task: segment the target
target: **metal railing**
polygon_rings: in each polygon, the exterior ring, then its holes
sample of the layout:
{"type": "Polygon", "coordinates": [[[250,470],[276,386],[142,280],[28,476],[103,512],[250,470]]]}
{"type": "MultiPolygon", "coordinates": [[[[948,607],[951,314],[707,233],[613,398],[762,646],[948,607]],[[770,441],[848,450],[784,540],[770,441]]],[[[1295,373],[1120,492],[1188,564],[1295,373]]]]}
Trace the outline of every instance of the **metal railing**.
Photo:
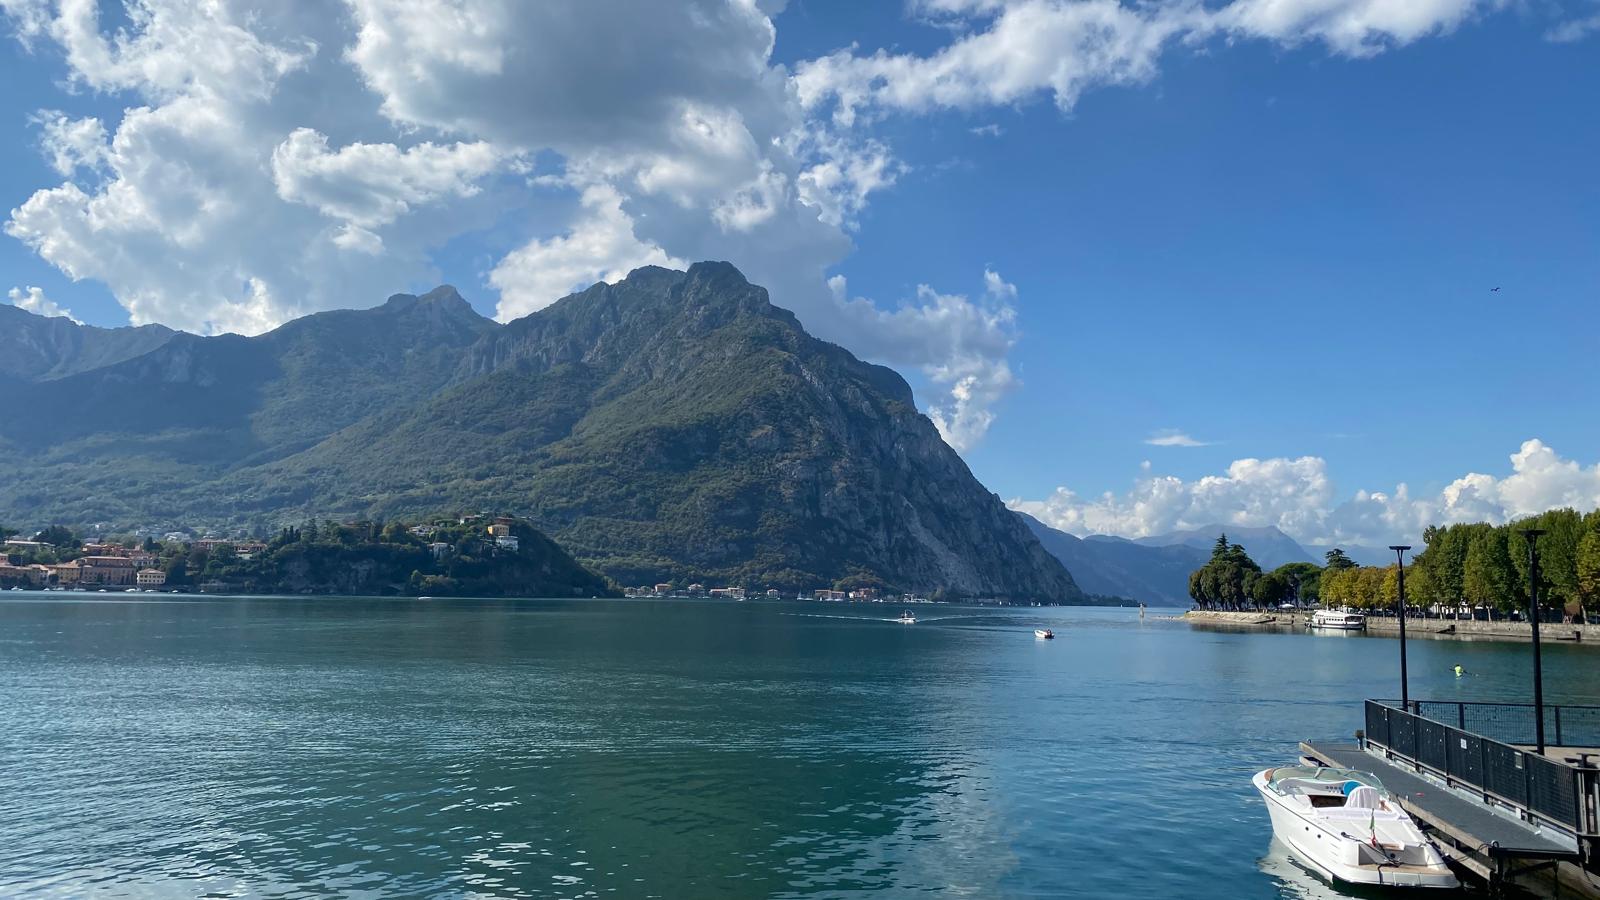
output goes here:
{"type": "MultiPolygon", "coordinates": [[[[1408,704],[1412,713],[1508,744],[1533,746],[1536,742],[1535,709],[1534,704],[1516,703],[1449,701],[1413,701],[1408,704]]],[[[1544,727],[1547,746],[1600,749],[1600,706],[1554,705],[1544,706],[1544,727]]],[[[1402,705],[1397,700],[1379,700],[1384,704],[1397,708],[1402,705]]]]}
{"type": "Polygon", "coordinates": [[[1436,701],[1412,701],[1402,708],[1399,701],[1367,700],[1365,739],[1392,755],[1434,772],[1451,784],[1464,786],[1525,813],[1532,819],[1583,836],[1596,835],[1596,814],[1585,798],[1593,791],[1595,770],[1553,760],[1515,745],[1532,743],[1533,711],[1528,706],[1525,723],[1516,719],[1514,712],[1498,717],[1486,709],[1472,711],[1472,707],[1522,708],[1517,704],[1479,704],[1436,701]],[[1485,723],[1497,733],[1494,738],[1462,726],[1485,723]]]}

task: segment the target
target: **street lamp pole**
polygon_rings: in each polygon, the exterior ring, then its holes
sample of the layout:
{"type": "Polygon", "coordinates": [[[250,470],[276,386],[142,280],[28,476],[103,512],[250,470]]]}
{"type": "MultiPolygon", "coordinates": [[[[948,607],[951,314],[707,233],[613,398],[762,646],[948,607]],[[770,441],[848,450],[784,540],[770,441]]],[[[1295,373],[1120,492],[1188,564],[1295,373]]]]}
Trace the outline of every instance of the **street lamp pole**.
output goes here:
{"type": "Polygon", "coordinates": [[[1542,756],[1545,751],[1544,707],[1542,693],[1542,675],[1540,629],[1540,608],[1538,596],[1538,562],[1536,544],[1538,537],[1546,533],[1543,529],[1519,529],[1528,546],[1529,560],[1529,584],[1534,675],[1534,700],[1537,750],[1542,756]]]}
{"type": "Polygon", "coordinates": [[[1389,549],[1396,551],[1398,571],[1399,632],[1400,648],[1400,668],[1402,709],[1408,709],[1409,696],[1408,689],[1406,639],[1406,607],[1403,553],[1411,549],[1409,545],[1391,545],[1389,549]]]}

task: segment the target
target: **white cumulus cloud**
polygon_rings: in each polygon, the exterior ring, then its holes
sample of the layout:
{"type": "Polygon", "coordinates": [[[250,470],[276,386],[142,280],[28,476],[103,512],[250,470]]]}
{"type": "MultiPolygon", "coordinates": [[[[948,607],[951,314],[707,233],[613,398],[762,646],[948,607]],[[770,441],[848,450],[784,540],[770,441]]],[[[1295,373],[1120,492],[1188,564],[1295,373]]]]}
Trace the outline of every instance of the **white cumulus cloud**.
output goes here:
{"type": "Polygon", "coordinates": [[[1268,40],[1287,45],[1317,41],[1339,54],[1359,57],[1454,29],[1473,15],[1505,6],[1507,0],[1240,0],[1212,6],[1189,2],[1122,3],[1117,0],[920,0],[913,8],[950,26],[954,40],[926,55],[878,50],[865,54],[855,45],[798,65],[795,78],[798,95],[807,109],[830,110],[834,123],[844,127],[891,112],[919,114],[941,109],[969,110],[1018,103],[1047,93],[1061,110],[1070,110],[1085,91],[1098,86],[1138,84],[1157,76],[1162,52],[1175,42],[1199,43],[1213,37],[1268,40]]]}
{"type": "Polygon", "coordinates": [[[1013,499],[1009,505],[1053,526],[1080,535],[1097,533],[1139,537],[1219,523],[1234,526],[1274,526],[1305,543],[1386,545],[1397,540],[1418,542],[1426,525],[1482,521],[1501,523],[1566,505],[1584,511],[1600,507],[1600,462],[1588,465],[1564,457],[1538,439],[1529,439],[1509,457],[1510,471],[1502,475],[1465,473],[1432,496],[1416,496],[1404,482],[1389,491],[1360,490],[1339,501],[1325,460],[1319,457],[1244,459],[1233,462],[1225,473],[1188,481],[1173,476],[1152,474],[1146,466],[1129,491],[1087,498],[1063,486],[1041,500],[1013,499]]]}
{"type": "Polygon", "coordinates": [[[42,316],[51,317],[65,317],[79,324],[84,324],[73,315],[71,311],[63,307],[46,297],[42,289],[36,286],[29,286],[25,288],[14,287],[9,290],[7,295],[11,304],[17,307],[42,316]]]}
{"type": "Polygon", "coordinates": [[[483,141],[440,146],[425,142],[404,150],[391,143],[354,143],[330,152],[327,136],[308,128],[298,128],[272,152],[272,174],[280,198],[310,206],[324,214],[364,229],[389,224],[416,207],[449,196],[468,197],[478,192],[477,180],[495,170],[502,160],[494,148],[483,141]]]}
{"type": "Polygon", "coordinates": [[[632,219],[621,209],[621,195],[611,187],[599,183],[582,191],[583,214],[568,233],[542,240],[534,240],[506,255],[490,274],[490,282],[502,293],[496,316],[500,321],[510,321],[545,307],[580,288],[599,282],[617,282],[634,268],[649,265],[683,268],[685,262],[668,256],[660,247],[638,240],[632,219]]]}
{"type": "Polygon", "coordinates": [[[1337,53],[1361,55],[1457,27],[1500,0],[1238,0],[1218,6],[1177,0],[915,0],[911,14],[948,27],[943,45],[925,54],[850,47],[790,68],[773,63],[778,0],[523,2],[519,0],[346,0],[338,15],[318,0],[136,0],[113,25],[88,1],[0,0],[24,53],[57,52],[66,67],[66,89],[35,116],[42,154],[62,180],[39,187],[13,210],[3,229],[67,276],[103,282],[136,324],[156,321],[193,331],[259,332],[307,311],[367,303],[437,277],[430,260],[441,245],[496,229],[529,229],[507,248],[494,243],[480,266],[505,318],[525,314],[592,280],[613,278],[640,264],[730,259],[817,334],[874,360],[918,369],[936,391],[923,403],[953,445],[970,448],[991,425],[999,400],[1018,385],[1007,358],[1018,334],[1017,291],[990,271],[981,297],[923,288],[893,307],[846,295],[840,272],[874,197],[897,186],[909,170],[871,123],[887,115],[1016,105],[1046,95],[1065,111],[1089,88],[1147,82],[1172,45],[1215,37],[1322,43],[1337,53]],[[545,207],[534,170],[578,194],[579,203],[545,207]],[[71,109],[87,91],[127,101],[119,116],[71,109]]]}

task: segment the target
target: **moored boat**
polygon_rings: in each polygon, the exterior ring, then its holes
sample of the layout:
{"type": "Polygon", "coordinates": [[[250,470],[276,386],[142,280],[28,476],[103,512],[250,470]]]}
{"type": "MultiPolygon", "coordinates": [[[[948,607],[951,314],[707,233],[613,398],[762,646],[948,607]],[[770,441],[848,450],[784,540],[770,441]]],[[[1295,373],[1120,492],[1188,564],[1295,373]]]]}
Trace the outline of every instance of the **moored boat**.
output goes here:
{"type": "Polygon", "coordinates": [[[1436,849],[1373,774],[1347,769],[1296,766],[1263,770],[1252,781],[1267,807],[1275,836],[1290,848],[1297,860],[1333,881],[1353,884],[1445,888],[1457,888],[1460,884],[1436,849]]]}
{"type": "Polygon", "coordinates": [[[1364,614],[1344,609],[1324,609],[1315,611],[1307,627],[1341,630],[1363,630],[1365,626],[1365,618],[1364,614]]]}

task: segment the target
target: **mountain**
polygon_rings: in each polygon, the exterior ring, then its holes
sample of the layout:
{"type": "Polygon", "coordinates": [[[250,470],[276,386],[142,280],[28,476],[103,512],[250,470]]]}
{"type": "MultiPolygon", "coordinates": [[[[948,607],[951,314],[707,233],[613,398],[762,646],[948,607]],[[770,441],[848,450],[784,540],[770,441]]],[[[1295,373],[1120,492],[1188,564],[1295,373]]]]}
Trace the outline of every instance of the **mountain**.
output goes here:
{"type": "Polygon", "coordinates": [[[589,567],[628,584],[694,580],[808,589],[843,583],[1064,602],[1084,599],[1069,573],[968,469],[916,407],[901,376],[808,335],[794,318],[727,263],[699,263],[684,272],[644,267],[615,285],[600,284],[503,327],[477,316],[451,289],[394,298],[376,309],[315,314],[256,338],[180,336],[146,354],[47,383],[20,400],[22,414],[0,425],[0,439],[23,463],[0,474],[0,521],[162,523],[268,530],[309,516],[391,518],[489,509],[526,516],[589,567]]]}
{"type": "Polygon", "coordinates": [[[1046,550],[1056,557],[1073,575],[1080,588],[1091,594],[1124,597],[1152,605],[1169,606],[1189,606],[1188,575],[1208,561],[1210,549],[1201,550],[1181,543],[1168,546],[1148,546],[1120,538],[1105,536],[1078,537],[1050,527],[1028,515],[1017,512],[1046,550]]]}
{"type": "Polygon", "coordinates": [[[1321,557],[1313,555],[1289,536],[1274,526],[1257,527],[1225,526],[1218,524],[1191,530],[1177,531],[1162,535],[1139,538],[1133,542],[1150,547],[1166,547],[1178,545],[1204,550],[1208,556],[1218,536],[1225,533],[1230,543],[1239,543],[1264,570],[1270,570],[1289,562],[1321,562],[1321,557]]]}
{"type": "Polygon", "coordinates": [[[67,318],[39,316],[10,305],[0,304],[0,377],[25,382],[47,381],[109,365],[147,353],[170,340],[177,333],[161,325],[119,328],[103,328],[81,325],[67,318]]]}
{"type": "MultiPolygon", "coordinates": [[[[0,517],[10,521],[106,522],[133,525],[155,522],[182,524],[236,522],[240,516],[205,499],[206,486],[215,477],[299,452],[369,415],[432,394],[449,381],[459,353],[496,324],[478,315],[452,288],[444,287],[424,296],[398,295],[373,309],[333,311],[306,316],[256,338],[227,334],[207,338],[180,332],[145,354],[14,391],[10,416],[0,423],[0,446],[22,461],[17,469],[0,475],[0,517]]],[[[269,533],[278,521],[255,520],[258,532],[269,533]]]]}

